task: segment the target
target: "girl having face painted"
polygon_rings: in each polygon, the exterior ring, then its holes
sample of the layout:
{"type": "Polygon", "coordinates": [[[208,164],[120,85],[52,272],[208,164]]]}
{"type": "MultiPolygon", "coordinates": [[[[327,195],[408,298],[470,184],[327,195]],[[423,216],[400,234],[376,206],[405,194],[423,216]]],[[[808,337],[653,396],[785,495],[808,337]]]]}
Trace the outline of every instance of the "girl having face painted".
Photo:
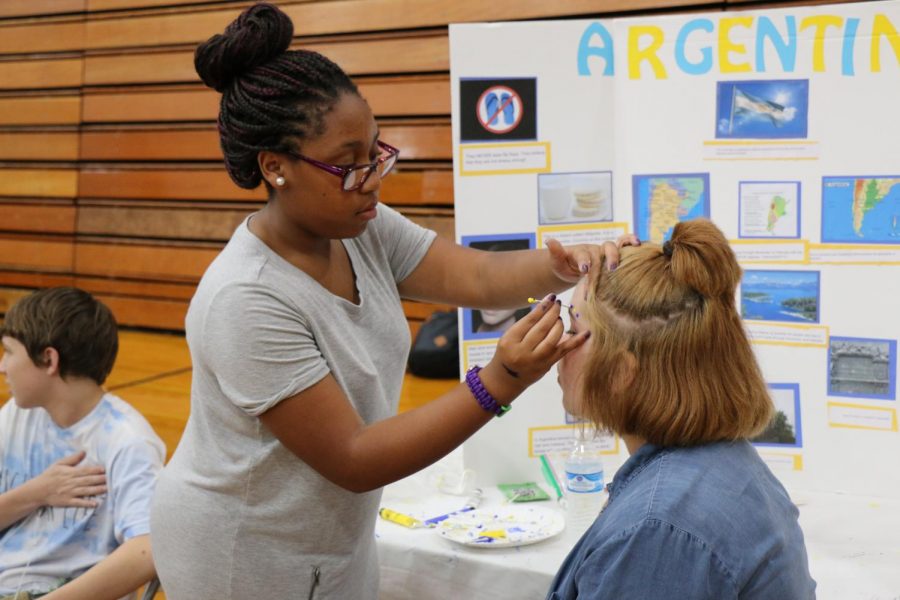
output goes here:
{"type": "Polygon", "coordinates": [[[765,428],[774,409],[734,302],[741,271],[726,238],[710,221],[699,219],[677,224],[669,242],[624,249],[616,271],[598,270],[596,278],[581,280],[573,296],[571,334],[575,339],[590,331],[590,339],[562,359],[558,371],[566,410],[622,437],[631,455],[610,484],[608,504],[566,559],[551,588],[547,599],[732,599],[815,598],[815,583],[811,578],[796,506],[748,441],[765,428]]]}

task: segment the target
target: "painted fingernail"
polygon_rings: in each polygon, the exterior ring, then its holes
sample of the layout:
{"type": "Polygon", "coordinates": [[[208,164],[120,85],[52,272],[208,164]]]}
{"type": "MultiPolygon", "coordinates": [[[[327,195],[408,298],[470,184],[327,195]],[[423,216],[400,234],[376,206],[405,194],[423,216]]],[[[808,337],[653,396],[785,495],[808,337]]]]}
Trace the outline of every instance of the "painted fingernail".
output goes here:
{"type": "Polygon", "coordinates": [[[591,333],[588,329],[585,334],[585,339],[587,339],[591,337],[591,333]]]}
{"type": "Polygon", "coordinates": [[[583,273],[587,273],[589,271],[589,267],[590,268],[588,263],[582,263],[580,267],[581,272],[583,273]]]}
{"type": "Polygon", "coordinates": [[[609,265],[609,271],[614,271],[616,270],[618,265],[617,264],[616,262],[611,262],[609,265]]]}
{"type": "Polygon", "coordinates": [[[635,244],[636,246],[640,246],[641,245],[641,241],[636,235],[635,238],[635,244]]]}

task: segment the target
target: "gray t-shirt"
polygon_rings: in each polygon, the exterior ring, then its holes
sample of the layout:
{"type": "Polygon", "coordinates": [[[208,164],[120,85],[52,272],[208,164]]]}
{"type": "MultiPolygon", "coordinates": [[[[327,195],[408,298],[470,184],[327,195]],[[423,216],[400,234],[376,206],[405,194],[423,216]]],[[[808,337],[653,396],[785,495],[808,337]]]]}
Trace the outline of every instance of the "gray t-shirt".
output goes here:
{"type": "Polygon", "coordinates": [[[354,269],[360,301],[358,305],[336,296],[271,250],[242,223],[204,275],[189,308],[185,328],[193,362],[191,412],[183,438],[158,483],[151,519],[153,553],[164,591],[171,600],[273,598],[376,599],[379,575],[373,529],[382,490],[355,494],[328,481],[286,449],[256,417],[332,373],[366,424],[386,418],[396,413],[411,338],[396,286],[417,267],[436,235],[380,204],[378,214],[361,236],[343,242],[354,269]]]}

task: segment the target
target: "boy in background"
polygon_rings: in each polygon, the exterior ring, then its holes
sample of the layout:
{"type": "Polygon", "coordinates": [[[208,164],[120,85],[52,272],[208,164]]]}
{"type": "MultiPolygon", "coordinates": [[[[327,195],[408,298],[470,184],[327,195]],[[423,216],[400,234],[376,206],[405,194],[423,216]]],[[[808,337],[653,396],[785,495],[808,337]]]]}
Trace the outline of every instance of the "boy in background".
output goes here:
{"type": "Polygon", "coordinates": [[[10,307],[1,329],[3,352],[0,371],[7,379],[13,399],[0,408],[0,600],[5,597],[21,598],[109,600],[125,597],[155,576],[149,541],[149,509],[156,478],[163,465],[166,447],[145,419],[132,406],[101,388],[113,366],[118,348],[117,324],[109,309],[86,292],[72,287],[39,290],[10,307]]]}

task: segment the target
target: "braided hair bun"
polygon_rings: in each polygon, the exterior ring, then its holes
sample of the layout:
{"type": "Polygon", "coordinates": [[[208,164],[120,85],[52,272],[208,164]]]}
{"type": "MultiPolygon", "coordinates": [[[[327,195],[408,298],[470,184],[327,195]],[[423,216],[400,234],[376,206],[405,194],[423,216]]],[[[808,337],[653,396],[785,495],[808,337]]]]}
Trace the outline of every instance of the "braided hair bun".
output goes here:
{"type": "MultiPolygon", "coordinates": [[[[264,181],[258,162],[259,153],[264,151],[285,153],[298,152],[298,144],[323,133],[325,116],[345,93],[359,94],[355,85],[340,67],[319,53],[307,50],[289,50],[294,29],[289,16],[271,4],[259,3],[247,9],[220,34],[200,45],[195,52],[195,68],[205,84],[222,93],[217,123],[225,166],[230,178],[241,188],[254,189],[264,181]]],[[[266,180],[269,197],[273,198],[274,190],[266,180]]]]}
{"type": "Polygon", "coordinates": [[[217,34],[196,48],[194,60],[195,69],[205,84],[221,93],[225,91],[235,79],[243,73],[270,60],[286,51],[290,45],[294,29],[291,19],[282,11],[273,5],[266,3],[259,3],[245,11],[234,21],[227,26],[223,34],[217,34]]]}

